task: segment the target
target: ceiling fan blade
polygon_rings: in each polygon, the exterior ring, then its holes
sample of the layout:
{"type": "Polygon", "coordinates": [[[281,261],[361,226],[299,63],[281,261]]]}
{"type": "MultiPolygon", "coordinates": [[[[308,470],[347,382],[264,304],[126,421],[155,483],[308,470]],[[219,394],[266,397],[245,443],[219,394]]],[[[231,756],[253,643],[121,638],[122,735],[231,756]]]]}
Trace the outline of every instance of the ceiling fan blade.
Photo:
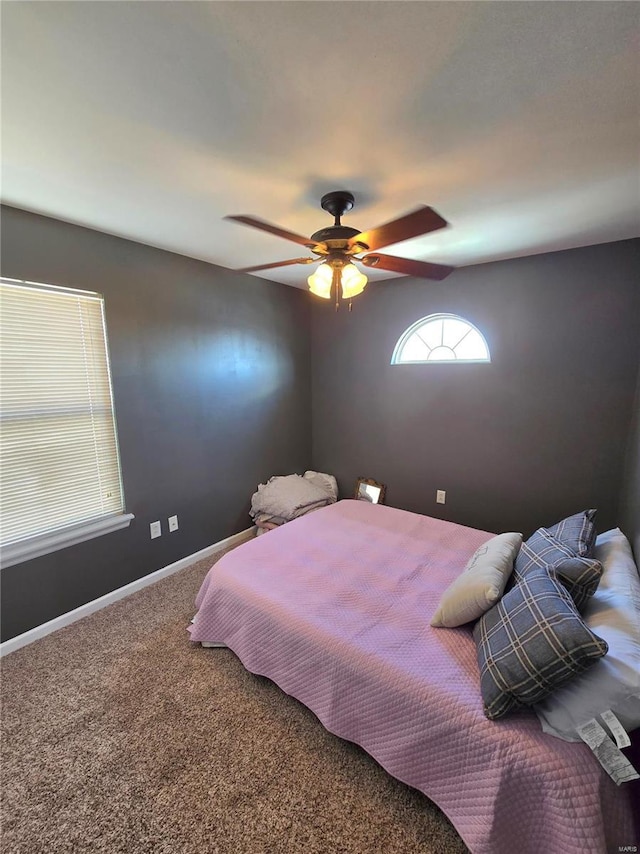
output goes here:
{"type": "Polygon", "coordinates": [[[308,264],[321,260],[318,258],[310,258],[307,257],[303,258],[299,258],[261,265],[260,265],[237,269],[236,272],[250,272],[298,264],[308,264]]]}
{"type": "Polygon", "coordinates": [[[231,220],[275,235],[302,245],[308,247],[315,246],[314,242],[307,238],[264,221],[250,216],[239,215],[237,216],[227,216],[223,219],[231,220]]]}
{"type": "Polygon", "coordinates": [[[362,259],[357,259],[366,266],[417,277],[438,280],[446,278],[455,268],[449,266],[379,254],[365,255],[362,259]]]}
{"type": "Polygon", "coordinates": [[[415,210],[397,219],[373,229],[360,233],[350,240],[350,244],[359,243],[365,244],[370,250],[374,250],[440,229],[448,225],[447,221],[442,218],[438,213],[428,206],[421,206],[415,210]]]}

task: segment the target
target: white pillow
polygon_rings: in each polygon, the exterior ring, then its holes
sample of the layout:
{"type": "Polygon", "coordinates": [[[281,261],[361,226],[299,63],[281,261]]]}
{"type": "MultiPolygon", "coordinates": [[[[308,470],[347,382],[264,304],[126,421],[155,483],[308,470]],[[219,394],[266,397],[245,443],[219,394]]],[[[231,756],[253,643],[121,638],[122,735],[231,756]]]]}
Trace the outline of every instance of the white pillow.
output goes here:
{"type": "Polygon", "coordinates": [[[534,707],[545,732],[567,741],[580,741],[576,727],[607,710],[612,710],[626,729],[630,731],[640,726],[640,580],[629,542],[618,528],[597,536],[594,557],[603,564],[603,574],[598,588],[585,607],[582,616],[589,628],[608,643],[609,651],[588,670],[559,688],[541,703],[534,707]]]}
{"type": "Polygon", "coordinates": [[[332,475],[308,470],[303,475],[304,479],[308,480],[315,485],[325,490],[334,502],[338,500],[338,488],[336,478],[332,475]]]}
{"type": "Polygon", "coordinates": [[[515,559],[522,543],[522,533],[504,533],[494,537],[479,547],[467,564],[464,572],[454,580],[444,593],[440,601],[438,608],[431,621],[431,627],[456,627],[477,619],[494,605],[501,596],[513,569],[515,559]]]}

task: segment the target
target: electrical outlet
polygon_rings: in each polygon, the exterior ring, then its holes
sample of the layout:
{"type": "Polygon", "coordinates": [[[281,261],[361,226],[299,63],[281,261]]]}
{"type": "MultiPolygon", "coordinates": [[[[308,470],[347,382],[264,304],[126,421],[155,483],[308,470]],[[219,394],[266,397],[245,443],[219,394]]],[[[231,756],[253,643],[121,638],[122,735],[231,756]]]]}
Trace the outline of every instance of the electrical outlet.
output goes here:
{"type": "Polygon", "coordinates": [[[178,519],[177,515],[172,515],[174,516],[168,517],[168,524],[169,532],[172,532],[178,530],[178,519]]]}
{"type": "Polygon", "coordinates": [[[437,490],[436,495],[436,502],[440,504],[445,504],[446,502],[446,491],[444,490],[437,490]]]}
{"type": "Polygon", "coordinates": [[[162,533],[161,528],[161,521],[156,521],[150,524],[150,535],[151,539],[153,539],[161,536],[162,533]]]}

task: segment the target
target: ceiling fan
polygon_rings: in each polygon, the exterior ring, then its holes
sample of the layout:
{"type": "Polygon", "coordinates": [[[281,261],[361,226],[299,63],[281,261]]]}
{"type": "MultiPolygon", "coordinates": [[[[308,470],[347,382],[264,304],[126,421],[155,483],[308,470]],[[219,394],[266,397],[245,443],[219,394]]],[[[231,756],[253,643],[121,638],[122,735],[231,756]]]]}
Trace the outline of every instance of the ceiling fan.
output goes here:
{"type": "Polygon", "coordinates": [[[264,231],[305,246],[317,257],[302,257],[261,265],[242,268],[238,272],[251,272],[292,265],[322,262],[308,280],[310,292],[329,300],[333,289],[338,308],[341,290],[343,299],[349,299],[361,293],[366,286],[367,278],[352,262],[357,261],[365,266],[422,278],[442,280],[455,269],[449,266],[379,254],[377,249],[443,228],[449,224],[429,206],[423,205],[399,218],[365,232],[341,224],[341,217],[354,207],[354,196],[348,191],[334,191],[323,195],[320,206],[335,218],[334,225],[323,228],[307,238],[251,216],[228,216],[224,218],[264,231]]]}

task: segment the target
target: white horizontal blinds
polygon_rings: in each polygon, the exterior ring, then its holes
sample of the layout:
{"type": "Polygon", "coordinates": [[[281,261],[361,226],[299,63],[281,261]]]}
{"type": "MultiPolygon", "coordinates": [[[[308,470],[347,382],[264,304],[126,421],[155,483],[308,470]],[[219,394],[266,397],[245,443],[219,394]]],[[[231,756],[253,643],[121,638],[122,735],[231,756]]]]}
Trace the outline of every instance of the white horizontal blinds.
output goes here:
{"type": "Polygon", "coordinates": [[[0,281],[0,537],[3,545],[124,510],[106,343],[102,298],[96,294],[0,281]]]}

